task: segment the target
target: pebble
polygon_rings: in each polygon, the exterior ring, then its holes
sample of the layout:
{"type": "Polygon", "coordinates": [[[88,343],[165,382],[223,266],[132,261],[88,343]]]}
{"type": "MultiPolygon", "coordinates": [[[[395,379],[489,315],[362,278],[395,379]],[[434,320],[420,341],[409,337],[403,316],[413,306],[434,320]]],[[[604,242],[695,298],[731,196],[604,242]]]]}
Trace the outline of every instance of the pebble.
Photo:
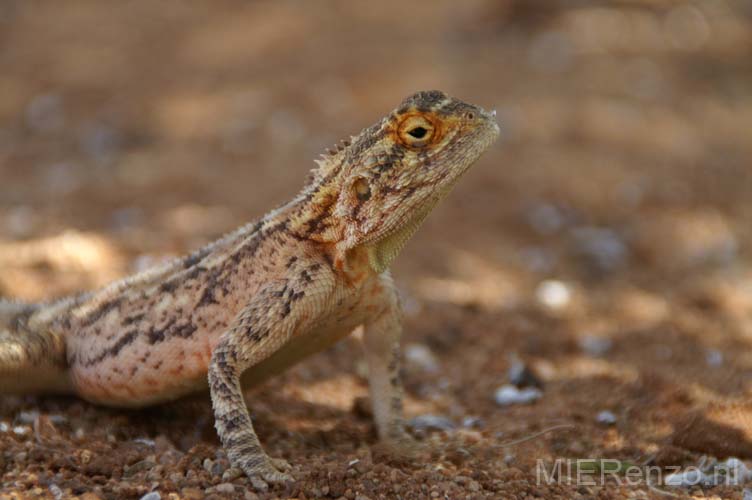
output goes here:
{"type": "Polygon", "coordinates": [[[578,252],[600,271],[612,271],[624,265],[628,256],[628,250],[626,245],[621,237],[617,232],[610,228],[588,227],[581,227],[573,230],[572,232],[578,252]]]}
{"type": "Polygon", "coordinates": [[[182,488],[181,493],[182,497],[186,500],[200,500],[204,498],[204,494],[200,489],[192,487],[182,488]]]}
{"type": "Polygon", "coordinates": [[[528,404],[534,402],[542,397],[542,392],[536,388],[529,388],[519,389],[512,385],[504,385],[497,389],[494,395],[495,403],[501,406],[506,406],[516,404],[528,404]]]}
{"type": "Polygon", "coordinates": [[[161,500],[161,496],[159,492],[153,491],[142,496],[140,500],[161,500]]]}
{"type": "Polygon", "coordinates": [[[220,483],[214,487],[215,491],[219,493],[234,493],[235,489],[235,485],[231,483],[220,483]]]}
{"type": "Polygon", "coordinates": [[[416,431],[421,431],[425,432],[432,431],[451,431],[456,428],[455,424],[449,419],[442,416],[430,414],[426,414],[417,416],[409,420],[408,425],[416,431]]]}
{"type": "Polygon", "coordinates": [[[54,484],[50,484],[48,489],[55,499],[55,500],[59,500],[63,498],[64,497],[64,493],[60,487],[58,485],[54,484]]]}
{"type": "Polygon", "coordinates": [[[675,473],[666,476],[664,482],[667,486],[680,487],[685,487],[706,484],[708,481],[708,477],[700,470],[694,467],[693,469],[675,473]]]}
{"type": "Polygon", "coordinates": [[[713,477],[716,478],[715,484],[741,485],[752,478],[752,470],[749,469],[744,462],[735,457],[731,457],[726,460],[717,464],[714,469],[716,472],[720,472],[720,474],[714,474],[713,477]]]}
{"type": "Polygon", "coordinates": [[[485,422],[479,417],[473,416],[465,416],[462,421],[462,426],[466,428],[482,428],[485,426],[485,422]]]}
{"type": "Polygon", "coordinates": [[[612,425],[616,423],[617,419],[615,415],[611,411],[605,410],[598,413],[596,417],[596,422],[607,425],[612,425]]]}
{"type": "Polygon", "coordinates": [[[404,354],[405,360],[408,365],[416,368],[426,373],[436,374],[440,371],[439,363],[435,356],[428,347],[422,344],[417,344],[413,343],[406,346],[404,350],[404,354]]]}
{"type": "Polygon", "coordinates": [[[611,350],[613,342],[610,339],[591,335],[587,335],[579,338],[578,342],[580,349],[589,355],[594,357],[603,356],[611,350]]]}
{"type": "Polygon", "coordinates": [[[17,419],[20,423],[25,424],[32,424],[40,417],[39,411],[33,410],[35,411],[22,411],[17,415],[17,419]]]}
{"type": "Polygon", "coordinates": [[[750,489],[745,488],[743,491],[743,495],[742,500],[752,500],[752,490],[750,489]]]}
{"type": "Polygon", "coordinates": [[[543,383],[533,370],[528,367],[525,363],[518,359],[515,359],[511,364],[508,373],[509,381],[515,386],[519,388],[532,387],[539,388],[539,389],[543,387],[543,383]]]}
{"type": "Polygon", "coordinates": [[[545,280],[538,285],[535,292],[535,296],[539,303],[553,310],[559,310],[564,308],[570,304],[572,294],[568,285],[561,281],[557,280],[545,280]]]}
{"type": "Polygon", "coordinates": [[[713,367],[718,367],[723,365],[724,358],[723,353],[715,349],[711,349],[706,352],[705,360],[707,365],[713,367]]]}
{"type": "Polygon", "coordinates": [[[539,203],[532,207],[526,214],[527,221],[536,232],[543,235],[549,235],[558,231],[567,221],[566,215],[555,205],[548,203],[539,203]]]}

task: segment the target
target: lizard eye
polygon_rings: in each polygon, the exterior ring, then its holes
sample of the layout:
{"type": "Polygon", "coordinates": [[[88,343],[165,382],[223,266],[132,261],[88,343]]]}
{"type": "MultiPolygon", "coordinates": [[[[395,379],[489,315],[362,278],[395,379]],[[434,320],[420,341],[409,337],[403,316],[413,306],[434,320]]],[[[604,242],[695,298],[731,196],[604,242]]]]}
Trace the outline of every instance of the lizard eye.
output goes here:
{"type": "Polygon", "coordinates": [[[398,131],[400,140],[407,146],[417,148],[427,145],[434,137],[435,128],[429,120],[422,116],[408,116],[400,125],[398,131]]]}
{"type": "Polygon", "coordinates": [[[420,139],[424,137],[428,132],[426,128],[419,126],[408,131],[408,134],[417,139],[420,139]]]}

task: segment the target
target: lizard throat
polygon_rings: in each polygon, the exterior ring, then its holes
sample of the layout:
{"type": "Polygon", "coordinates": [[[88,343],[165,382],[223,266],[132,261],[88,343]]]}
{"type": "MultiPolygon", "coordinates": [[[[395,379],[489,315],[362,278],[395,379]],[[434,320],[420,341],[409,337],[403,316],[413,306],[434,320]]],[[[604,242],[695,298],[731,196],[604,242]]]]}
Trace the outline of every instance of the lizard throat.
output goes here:
{"type": "Polygon", "coordinates": [[[381,273],[385,271],[417,230],[439,200],[437,199],[432,203],[426,204],[405,223],[400,225],[395,229],[382,238],[372,244],[369,248],[369,262],[372,269],[377,273],[381,273]]]}

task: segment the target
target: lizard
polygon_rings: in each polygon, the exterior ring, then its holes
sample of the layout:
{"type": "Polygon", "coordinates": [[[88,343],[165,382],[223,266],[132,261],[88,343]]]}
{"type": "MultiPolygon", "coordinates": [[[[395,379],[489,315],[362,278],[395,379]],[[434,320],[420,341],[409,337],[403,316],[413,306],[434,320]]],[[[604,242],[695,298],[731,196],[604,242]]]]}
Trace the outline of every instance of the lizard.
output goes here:
{"type": "Polygon", "coordinates": [[[387,450],[408,452],[415,443],[404,427],[400,367],[401,308],[399,298],[388,267],[438,202],[449,193],[461,176],[500,135],[495,114],[437,91],[420,91],[408,97],[381,120],[322,155],[303,189],[289,202],[197,251],[95,290],[50,302],[33,304],[0,300],[0,393],[72,393],[92,403],[117,407],[141,407],[171,400],[209,388],[218,436],[232,466],[250,476],[274,483],[292,481],[289,463],[267,456],[253,428],[243,392],[339,340],[361,325],[376,432],[387,450]]]}

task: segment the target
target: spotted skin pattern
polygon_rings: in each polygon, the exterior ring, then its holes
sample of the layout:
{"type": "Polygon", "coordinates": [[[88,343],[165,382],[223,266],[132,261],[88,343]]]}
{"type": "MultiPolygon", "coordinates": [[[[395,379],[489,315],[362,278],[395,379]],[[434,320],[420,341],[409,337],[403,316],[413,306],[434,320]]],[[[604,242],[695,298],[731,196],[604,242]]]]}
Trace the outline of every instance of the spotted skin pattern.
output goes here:
{"type": "Polygon", "coordinates": [[[253,429],[241,388],[255,385],[348,335],[354,329],[362,325],[375,422],[382,442],[397,453],[408,452],[413,445],[403,426],[399,347],[401,317],[399,299],[387,268],[433,207],[449,192],[459,178],[496,139],[499,131],[493,114],[437,91],[423,91],[409,97],[383,119],[322,156],[302,191],[292,201],[192,254],[98,290],[52,303],[31,305],[0,301],[0,393],[72,393],[97,404],[124,407],[140,407],[170,400],[207,388],[211,395],[217,432],[233,466],[269,482],[290,481],[287,463],[267,457],[253,429]]]}

